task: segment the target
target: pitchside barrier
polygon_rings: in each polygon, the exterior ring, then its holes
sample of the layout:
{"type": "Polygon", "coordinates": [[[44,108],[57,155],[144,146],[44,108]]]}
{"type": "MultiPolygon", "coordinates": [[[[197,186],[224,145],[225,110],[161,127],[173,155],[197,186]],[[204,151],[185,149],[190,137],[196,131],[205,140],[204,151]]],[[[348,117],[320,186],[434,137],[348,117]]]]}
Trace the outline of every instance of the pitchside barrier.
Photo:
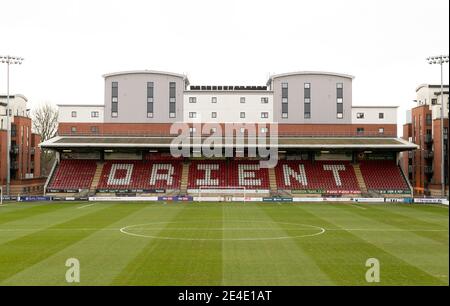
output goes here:
{"type": "Polygon", "coordinates": [[[82,197],[36,196],[7,196],[3,195],[0,200],[7,201],[29,202],[44,201],[90,201],[113,202],[121,201],[123,202],[146,201],[163,201],[186,202],[262,202],[267,203],[282,202],[287,203],[294,202],[298,203],[315,202],[345,202],[368,203],[396,203],[419,204],[438,204],[449,205],[449,200],[442,198],[369,198],[317,197],[307,198],[303,197],[299,198],[293,197],[265,197],[235,196],[158,196],[118,196],[86,197],[82,197]]]}

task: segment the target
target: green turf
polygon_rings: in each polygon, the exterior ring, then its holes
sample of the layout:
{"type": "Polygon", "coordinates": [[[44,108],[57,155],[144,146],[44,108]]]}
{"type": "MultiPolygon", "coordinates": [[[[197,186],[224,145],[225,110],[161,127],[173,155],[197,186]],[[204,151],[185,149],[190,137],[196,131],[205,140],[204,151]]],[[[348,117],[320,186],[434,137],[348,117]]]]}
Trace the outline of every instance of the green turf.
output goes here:
{"type": "Polygon", "coordinates": [[[18,204],[13,202],[0,207],[0,285],[73,285],[66,282],[66,259],[77,258],[81,266],[81,285],[445,285],[449,285],[449,216],[448,207],[432,205],[378,204],[332,204],[312,203],[308,204],[190,203],[109,203],[74,202],[53,204],[37,203],[18,204]],[[368,268],[364,265],[369,258],[377,258],[381,264],[380,283],[368,283],[364,277],[368,268]]]}

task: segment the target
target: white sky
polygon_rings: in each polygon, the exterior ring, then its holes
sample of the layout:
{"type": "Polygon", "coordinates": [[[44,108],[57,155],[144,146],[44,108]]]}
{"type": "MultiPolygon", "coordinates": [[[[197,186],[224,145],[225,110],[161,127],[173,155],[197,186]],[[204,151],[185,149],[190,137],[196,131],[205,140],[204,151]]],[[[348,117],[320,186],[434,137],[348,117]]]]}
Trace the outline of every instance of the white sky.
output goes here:
{"type": "MultiPolygon", "coordinates": [[[[21,93],[29,98],[30,107],[46,101],[56,104],[77,103],[103,103],[104,82],[101,74],[123,70],[148,69],[187,73],[192,84],[222,84],[265,85],[269,74],[303,70],[321,70],[356,75],[353,86],[353,105],[399,105],[399,124],[404,122],[406,107],[412,107],[416,85],[423,83],[440,83],[439,65],[427,65],[425,58],[431,55],[449,54],[449,0],[321,0],[295,1],[277,0],[267,1],[231,0],[153,1],[121,0],[96,1],[92,0],[0,0],[0,53],[25,57],[24,65],[11,67],[11,93],[21,93]]],[[[0,92],[6,93],[6,65],[0,65],[0,92]]],[[[448,84],[448,64],[445,68],[445,83],[448,84]]]]}

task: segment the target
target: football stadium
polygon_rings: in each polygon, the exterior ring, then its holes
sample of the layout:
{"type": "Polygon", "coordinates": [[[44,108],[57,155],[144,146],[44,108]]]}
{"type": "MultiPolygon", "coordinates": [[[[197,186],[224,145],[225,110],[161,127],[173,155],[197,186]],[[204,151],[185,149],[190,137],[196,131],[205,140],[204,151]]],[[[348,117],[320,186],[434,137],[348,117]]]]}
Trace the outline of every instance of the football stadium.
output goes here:
{"type": "MultiPolygon", "coordinates": [[[[429,199],[416,191],[402,165],[404,158],[420,147],[413,140],[397,137],[397,105],[359,106],[352,102],[353,75],[318,71],[302,71],[271,75],[264,85],[191,85],[187,75],[169,72],[140,70],[104,74],[104,102],[100,104],[59,104],[58,131],[55,137],[40,143],[37,148],[55,153],[55,161],[47,178],[38,186],[27,187],[11,185],[9,201],[4,201],[0,209],[0,285],[225,285],[449,285],[449,255],[448,200],[443,196],[429,199]],[[69,282],[66,273],[72,259],[80,265],[79,281],[69,282]]],[[[17,126],[14,147],[24,144],[23,133],[17,126]]]]}

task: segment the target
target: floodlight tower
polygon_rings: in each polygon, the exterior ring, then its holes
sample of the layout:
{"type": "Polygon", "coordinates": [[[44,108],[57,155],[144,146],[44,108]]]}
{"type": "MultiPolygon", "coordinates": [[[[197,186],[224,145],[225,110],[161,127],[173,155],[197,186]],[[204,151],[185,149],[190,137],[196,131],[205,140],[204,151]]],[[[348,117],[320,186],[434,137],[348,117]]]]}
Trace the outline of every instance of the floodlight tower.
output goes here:
{"type": "Polygon", "coordinates": [[[0,54],[0,63],[6,63],[7,67],[7,96],[6,115],[7,137],[7,146],[6,144],[7,152],[7,163],[6,167],[7,171],[7,176],[6,195],[10,195],[10,152],[11,133],[10,122],[10,117],[11,113],[10,109],[9,100],[10,96],[9,91],[9,73],[10,65],[16,64],[21,65],[24,59],[24,58],[20,57],[7,55],[2,57],[0,54]]]}
{"type": "Polygon", "coordinates": [[[432,56],[427,58],[427,60],[430,65],[435,64],[439,64],[441,69],[441,104],[440,108],[441,112],[440,117],[441,115],[440,121],[441,135],[441,193],[443,198],[446,198],[445,191],[445,167],[444,144],[444,108],[443,85],[443,64],[449,62],[449,55],[440,55],[438,56],[432,56]]]}

